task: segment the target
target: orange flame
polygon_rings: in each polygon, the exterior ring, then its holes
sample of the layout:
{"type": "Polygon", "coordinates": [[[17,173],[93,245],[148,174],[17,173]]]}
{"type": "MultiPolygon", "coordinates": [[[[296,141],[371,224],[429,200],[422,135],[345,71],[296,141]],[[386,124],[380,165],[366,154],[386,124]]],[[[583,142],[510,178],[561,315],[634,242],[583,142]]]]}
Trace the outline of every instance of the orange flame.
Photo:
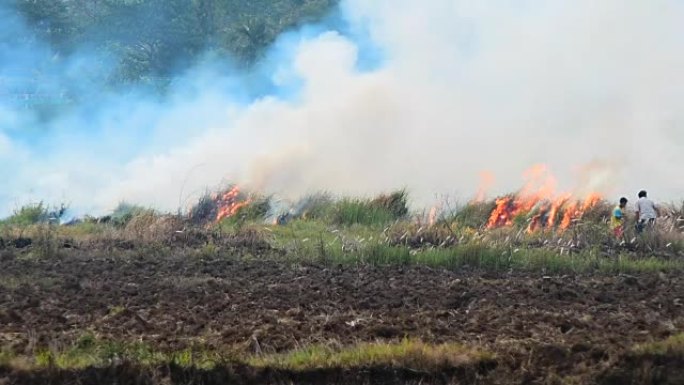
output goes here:
{"type": "Polygon", "coordinates": [[[572,194],[564,194],[553,202],[548,215],[547,222],[547,226],[552,228],[562,207],[572,198],[572,194]]]}
{"type": "Polygon", "coordinates": [[[513,196],[502,197],[495,201],[496,205],[490,216],[487,226],[488,229],[512,225],[515,218],[520,215],[531,215],[527,229],[529,233],[544,228],[551,228],[556,225],[556,221],[560,219],[559,229],[564,230],[570,227],[573,222],[582,217],[585,212],[600,202],[602,198],[599,193],[592,193],[582,200],[575,198],[570,193],[556,194],[556,180],[550,173],[547,167],[543,165],[536,165],[524,173],[526,182],[520,192],[513,196]]]}
{"type": "Polygon", "coordinates": [[[226,218],[234,216],[242,208],[250,204],[251,199],[241,200],[241,193],[239,187],[236,186],[216,198],[219,207],[217,212],[216,221],[218,222],[226,218]]]}
{"type": "Polygon", "coordinates": [[[512,197],[504,197],[496,200],[496,206],[490,216],[487,227],[490,228],[512,225],[512,218],[517,214],[517,210],[512,203],[512,197]]]}

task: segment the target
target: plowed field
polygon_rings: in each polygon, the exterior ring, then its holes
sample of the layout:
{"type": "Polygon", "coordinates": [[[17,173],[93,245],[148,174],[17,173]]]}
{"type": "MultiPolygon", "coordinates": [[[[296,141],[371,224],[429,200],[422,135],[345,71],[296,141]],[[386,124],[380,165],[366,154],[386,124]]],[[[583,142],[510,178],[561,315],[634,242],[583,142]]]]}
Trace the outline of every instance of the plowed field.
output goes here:
{"type": "MultiPolygon", "coordinates": [[[[38,346],[68,346],[86,331],[105,339],[120,341],[143,341],[162,350],[175,350],[201,343],[212,349],[239,349],[252,354],[283,352],[314,344],[351,344],[409,337],[429,343],[455,342],[496,353],[496,365],[468,376],[431,377],[431,382],[448,383],[460,381],[497,384],[528,383],[556,383],[563,377],[586,383],[604,381],[610,370],[624,362],[624,356],[635,344],[664,339],[684,330],[684,279],[675,273],[632,276],[554,276],[436,270],[418,267],[390,267],[295,265],[271,261],[244,261],[220,257],[202,259],[179,254],[172,256],[136,258],[92,258],[80,254],[58,260],[12,259],[0,263],[0,338],[2,345],[27,354],[38,346]]],[[[402,378],[409,384],[410,375],[379,369],[375,372],[312,375],[305,378],[289,373],[241,374],[238,367],[229,374],[205,374],[192,381],[187,373],[176,374],[179,383],[222,383],[220,378],[238,383],[283,382],[333,383],[340,378],[371,383],[394,383],[402,378]]],[[[83,383],[100,383],[117,371],[146,383],[155,383],[153,378],[124,367],[65,373],[52,371],[29,374],[5,368],[0,383],[71,383],[77,378],[83,383]]]]}

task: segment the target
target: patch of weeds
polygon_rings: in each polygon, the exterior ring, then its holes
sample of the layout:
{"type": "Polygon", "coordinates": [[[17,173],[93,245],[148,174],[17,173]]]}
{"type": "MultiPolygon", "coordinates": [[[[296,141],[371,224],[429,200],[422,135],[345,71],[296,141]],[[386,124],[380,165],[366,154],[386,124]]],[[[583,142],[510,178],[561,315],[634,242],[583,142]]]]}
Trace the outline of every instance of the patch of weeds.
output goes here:
{"type": "Polygon", "coordinates": [[[381,244],[374,244],[365,248],[361,254],[361,261],[373,265],[409,265],[413,260],[410,249],[403,247],[393,247],[381,244]]]}
{"type": "Polygon", "coordinates": [[[206,191],[198,200],[190,210],[188,217],[192,224],[198,226],[214,221],[216,218],[218,210],[218,206],[214,197],[206,191]]]}
{"type": "Polygon", "coordinates": [[[633,352],[640,355],[645,355],[664,356],[684,358],[684,332],[670,337],[665,340],[638,345],[634,347],[633,352]]]}
{"type": "Polygon", "coordinates": [[[109,309],[109,316],[116,316],[121,314],[127,309],[123,306],[114,306],[109,309]]]}
{"type": "Polygon", "coordinates": [[[496,203],[493,201],[489,201],[485,202],[476,202],[470,203],[457,210],[452,218],[444,218],[445,221],[454,221],[460,225],[463,226],[476,229],[486,226],[492,211],[496,208],[496,203]]]}
{"type": "Polygon", "coordinates": [[[348,226],[357,224],[371,226],[381,226],[393,221],[403,218],[408,214],[407,193],[403,190],[387,194],[383,194],[371,199],[349,198],[344,198],[334,203],[330,209],[328,220],[335,224],[348,226]]]}
{"type": "Polygon", "coordinates": [[[7,366],[11,365],[11,364],[16,357],[15,353],[8,349],[4,348],[0,350],[0,366],[7,366]]]}
{"type": "Polygon", "coordinates": [[[626,255],[620,255],[616,258],[601,257],[596,251],[591,249],[571,254],[563,254],[551,249],[513,249],[501,247],[494,247],[478,242],[470,242],[447,248],[431,248],[415,250],[402,246],[394,246],[378,243],[367,244],[358,250],[349,252],[326,249],[325,259],[319,255],[319,262],[343,264],[397,265],[422,265],[438,268],[455,269],[466,267],[487,271],[501,272],[510,271],[540,271],[550,274],[583,273],[599,272],[612,274],[627,273],[648,273],[664,271],[684,271],[684,260],[666,260],[658,258],[642,258],[626,255]]]}
{"type": "Polygon", "coordinates": [[[336,349],[321,345],[317,345],[298,350],[293,352],[250,359],[249,364],[256,367],[302,371],[333,368],[354,368],[383,367],[406,368],[421,371],[432,372],[477,364],[495,359],[494,355],[452,343],[437,345],[431,345],[408,339],[396,343],[366,343],[346,348],[336,349]]]}
{"type": "Polygon", "coordinates": [[[202,246],[198,253],[200,258],[210,258],[214,257],[219,254],[220,248],[215,244],[210,242],[202,246]]]}
{"type": "Polygon", "coordinates": [[[55,225],[51,224],[39,224],[36,229],[36,233],[33,246],[37,257],[42,258],[51,258],[57,256],[59,247],[58,246],[58,242],[55,225]]]}
{"type": "Polygon", "coordinates": [[[318,193],[307,196],[299,201],[295,206],[294,211],[296,217],[306,220],[321,221],[328,220],[331,216],[334,209],[335,201],[330,193],[318,193]]]}
{"type": "Polygon", "coordinates": [[[390,211],[382,207],[371,205],[371,201],[359,199],[345,198],[336,203],[333,208],[331,220],[334,224],[350,226],[355,224],[368,225],[383,225],[393,220],[393,216],[390,211]]]}
{"type": "Polygon", "coordinates": [[[53,367],[55,364],[55,360],[54,356],[50,350],[44,349],[36,352],[35,357],[35,362],[38,367],[53,367]]]}
{"type": "Polygon", "coordinates": [[[409,213],[408,204],[408,195],[406,190],[399,190],[386,194],[381,194],[370,201],[370,206],[384,209],[390,213],[393,219],[398,219],[403,218],[409,213]]]}
{"type": "Polygon", "coordinates": [[[114,226],[122,228],[126,226],[133,218],[149,213],[153,213],[153,210],[148,209],[141,206],[132,204],[125,202],[121,202],[114,210],[111,215],[111,222],[114,226]]]}
{"type": "Polygon", "coordinates": [[[17,210],[8,218],[4,222],[5,224],[15,226],[28,226],[46,221],[48,217],[48,208],[41,202],[27,205],[21,207],[17,210]]]}
{"type": "MultiPolygon", "coordinates": [[[[55,368],[71,370],[93,367],[104,367],[117,362],[128,362],[145,367],[155,367],[172,363],[183,367],[209,369],[221,362],[222,358],[218,353],[204,349],[187,349],[175,352],[164,352],[153,349],[150,345],[143,343],[124,343],[100,340],[88,332],[81,337],[71,346],[63,350],[42,349],[37,351],[31,360],[33,368],[55,368]]],[[[0,354],[0,364],[5,363],[10,366],[14,362],[19,362],[18,357],[11,353],[0,354]]]]}

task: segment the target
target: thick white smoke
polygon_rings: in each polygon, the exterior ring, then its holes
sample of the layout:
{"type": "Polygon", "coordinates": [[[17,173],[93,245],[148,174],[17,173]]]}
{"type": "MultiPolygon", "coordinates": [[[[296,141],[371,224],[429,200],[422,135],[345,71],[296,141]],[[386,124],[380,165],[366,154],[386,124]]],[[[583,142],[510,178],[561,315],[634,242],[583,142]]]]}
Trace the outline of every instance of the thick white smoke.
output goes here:
{"type": "MultiPolygon", "coordinates": [[[[16,153],[22,160],[16,182],[9,185],[14,197],[29,191],[46,199],[68,198],[75,206],[104,211],[123,199],[172,211],[206,188],[231,180],[262,190],[292,196],[320,190],[361,195],[406,186],[418,203],[429,202],[436,194],[449,193],[466,200],[477,192],[479,172],[486,169],[496,174],[495,193],[516,190],[521,184],[521,173],[533,164],[546,163],[556,172],[562,190],[574,188],[576,182],[614,194],[633,196],[639,188],[647,188],[657,200],[684,198],[684,180],[680,168],[684,161],[684,15],[684,4],[676,0],[532,1],[376,0],[345,0],[342,7],[352,29],[366,29],[383,56],[382,65],[372,70],[359,71],[359,43],[332,31],[300,41],[272,75],[285,84],[301,82],[301,90],[293,97],[267,96],[245,105],[211,84],[212,70],[197,70],[199,81],[179,89],[171,100],[153,107],[153,135],[147,139],[147,149],[131,161],[121,162],[79,147],[34,160],[30,152],[0,134],[0,153],[16,153]]],[[[97,124],[133,124],[137,110],[128,106],[98,119],[97,124]]]]}

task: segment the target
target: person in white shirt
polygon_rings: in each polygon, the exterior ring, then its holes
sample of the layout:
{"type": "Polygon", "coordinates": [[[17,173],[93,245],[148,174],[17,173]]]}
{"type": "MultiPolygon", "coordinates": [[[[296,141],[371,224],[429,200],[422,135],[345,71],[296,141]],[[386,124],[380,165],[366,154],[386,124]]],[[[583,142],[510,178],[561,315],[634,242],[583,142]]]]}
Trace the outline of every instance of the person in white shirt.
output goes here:
{"type": "Polygon", "coordinates": [[[652,227],[655,223],[656,219],[658,215],[658,210],[654,203],[647,196],[647,192],[643,190],[638,193],[639,198],[636,204],[636,217],[637,223],[636,227],[639,234],[647,227],[652,227]]]}

